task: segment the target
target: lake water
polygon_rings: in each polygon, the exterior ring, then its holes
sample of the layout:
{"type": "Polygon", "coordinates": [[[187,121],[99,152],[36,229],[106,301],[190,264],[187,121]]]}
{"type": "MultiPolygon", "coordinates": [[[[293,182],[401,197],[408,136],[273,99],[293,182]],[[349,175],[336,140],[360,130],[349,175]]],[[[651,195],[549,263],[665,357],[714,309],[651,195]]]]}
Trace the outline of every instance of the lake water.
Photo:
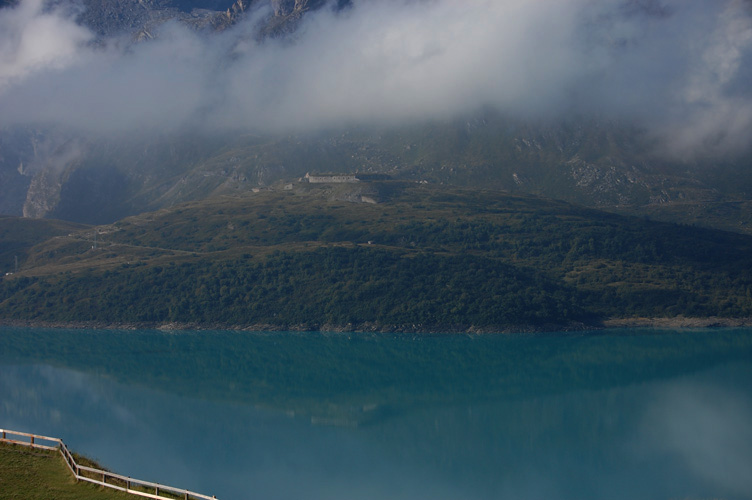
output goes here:
{"type": "Polygon", "coordinates": [[[61,437],[73,450],[93,457],[118,473],[214,495],[222,500],[265,499],[549,499],[752,499],[752,329],[683,331],[615,330],[583,334],[452,336],[210,332],[174,334],[151,331],[83,331],[0,328],[0,427],[61,437]]]}

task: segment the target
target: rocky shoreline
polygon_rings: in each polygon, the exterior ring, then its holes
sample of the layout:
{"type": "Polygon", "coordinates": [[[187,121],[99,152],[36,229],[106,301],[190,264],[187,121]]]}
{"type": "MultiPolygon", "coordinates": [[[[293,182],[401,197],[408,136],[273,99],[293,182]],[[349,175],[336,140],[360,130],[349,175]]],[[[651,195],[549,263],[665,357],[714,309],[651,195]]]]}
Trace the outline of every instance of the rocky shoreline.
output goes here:
{"type": "Polygon", "coordinates": [[[746,318],[702,317],[687,317],[680,316],[672,318],[626,318],[610,319],[602,322],[603,328],[637,328],[641,327],[660,328],[717,328],[740,327],[747,327],[752,326],[752,318],[748,317],[746,318]]]}
{"type": "Polygon", "coordinates": [[[56,322],[29,320],[0,319],[0,327],[115,330],[200,331],[277,332],[285,331],[298,332],[338,332],[373,333],[451,334],[536,333],[557,331],[562,332],[572,332],[595,331],[612,328],[665,328],[678,329],[752,327],[752,318],[692,317],[679,317],[669,318],[612,318],[594,324],[575,323],[564,325],[527,325],[488,327],[480,327],[453,325],[384,325],[372,323],[341,325],[328,324],[320,325],[297,324],[293,325],[265,324],[234,325],[207,323],[154,322],[134,323],[78,322],[56,322]]]}

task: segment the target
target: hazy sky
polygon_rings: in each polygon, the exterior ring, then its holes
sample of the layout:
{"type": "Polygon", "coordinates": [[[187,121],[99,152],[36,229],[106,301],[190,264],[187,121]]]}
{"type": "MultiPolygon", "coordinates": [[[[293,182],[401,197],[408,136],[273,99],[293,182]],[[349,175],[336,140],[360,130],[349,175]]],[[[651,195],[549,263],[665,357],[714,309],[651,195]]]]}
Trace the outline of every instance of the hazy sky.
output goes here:
{"type": "Polygon", "coordinates": [[[752,3],[748,0],[412,0],[354,0],[353,7],[338,13],[326,8],[308,14],[294,38],[254,41],[253,27],[269,11],[261,8],[231,29],[219,34],[199,34],[175,23],[162,26],[155,40],[136,44],[116,39],[103,45],[92,43],[94,34],[74,22],[78,9],[51,7],[43,0],[22,0],[16,8],[0,10],[0,124],[54,122],[97,131],[121,132],[152,127],[166,131],[196,123],[210,129],[235,127],[286,132],[363,123],[387,124],[450,117],[490,105],[517,117],[556,117],[569,113],[594,113],[606,119],[631,120],[664,137],[667,145],[679,152],[711,147],[721,152],[747,147],[752,136],[752,3]]]}

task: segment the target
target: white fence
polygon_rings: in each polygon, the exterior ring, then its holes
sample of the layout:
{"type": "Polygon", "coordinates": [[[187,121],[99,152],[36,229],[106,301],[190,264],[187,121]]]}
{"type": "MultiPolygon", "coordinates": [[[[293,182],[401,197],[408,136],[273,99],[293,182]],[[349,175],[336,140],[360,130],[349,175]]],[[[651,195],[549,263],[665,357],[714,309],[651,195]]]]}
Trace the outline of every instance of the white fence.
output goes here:
{"type": "Polygon", "coordinates": [[[182,489],[145,481],[139,480],[98,469],[84,466],[77,463],[65,444],[61,439],[22,432],[0,429],[0,442],[28,446],[35,448],[50,450],[59,450],[69,468],[77,480],[85,481],[143,497],[160,500],[215,500],[216,498],[182,489]]]}

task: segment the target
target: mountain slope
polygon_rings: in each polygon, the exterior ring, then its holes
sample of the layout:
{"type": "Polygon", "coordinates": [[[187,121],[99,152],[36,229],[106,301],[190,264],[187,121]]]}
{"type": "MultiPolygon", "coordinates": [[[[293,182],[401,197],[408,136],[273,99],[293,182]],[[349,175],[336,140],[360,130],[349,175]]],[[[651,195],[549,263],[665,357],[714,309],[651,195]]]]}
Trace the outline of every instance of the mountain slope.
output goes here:
{"type": "Polygon", "coordinates": [[[0,216],[0,274],[14,271],[17,262],[22,263],[27,260],[29,249],[38,244],[42,243],[59,236],[66,236],[72,233],[78,233],[86,228],[82,225],[63,221],[24,219],[13,217],[0,216]]]}
{"type": "Polygon", "coordinates": [[[746,203],[752,192],[752,176],[746,156],[708,164],[664,159],[650,150],[655,146],[640,131],[590,120],[575,120],[560,124],[527,124],[492,113],[467,119],[390,128],[354,128],[333,132],[282,137],[245,134],[184,134],[168,136],[92,140],[64,138],[41,133],[52,146],[40,147],[39,134],[15,141],[17,154],[7,155],[2,169],[9,182],[0,188],[8,193],[6,213],[20,214],[19,186],[28,186],[23,202],[25,214],[92,223],[110,222],[124,216],[222,194],[246,192],[282,180],[292,181],[310,172],[384,173],[405,180],[533,194],[617,211],[744,232],[752,230],[746,203]],[[730,203],[740,209],[720,213],[712,207],[730,203]]]}
{"type": "Polygon", "coordinates": [[[92,232],[52,240],[32,248],[20,274],[5,279],[0,287],[0,315],[7,320],[157,325],[170,322],[209,327],[447,331],[561,328],[619,318],[697,316],[742,317],[752,316],[752,237],[622,217],[538,198],[483,191],[456,191],[390,181],[347,185],[294,184],[277,191],[263,191],[240,197],[221,197],[146,214],[98,228],[98,249],[92,249],[92,232]],[[350,203],[367,193],[383,203],[350,203]]]}
{"type": "MultiPolygon", "coordinates": [[[[30,81],[42,86],[28,97],[13,81],[39,70],[39,62],[9,70],[7,107],[25,97],[25,104],[0,130],[0,213],[104,224],[129,215],[226,194],[240,194],[282,181],[291,182],[309,172],[383,173],[397,179],[537,195],[615,211],[742,232],[751,232],[752,154],[745,143],[736,153],[710,154],[728,138],[724,127],[705,144],[687,144],[684,151],[672,151],[654,127],[627,114],[599,114],[569,98],[559,113],[502,112],[488,104],[470,105],[446,114],[419,113],[389,120],[365,106],[366,115],[332,120],[327,110],[318,110],[313,124],[297,126],[323,98],[314,87],[317,74],[350,70],[336,64],[342,57],[356,65],[371,48],[387,51],[370,62],[402,61],[402,71],[423,67],[420,58],[412,60],[409,44],[390,45],[390,25],[398,39],[410,40],[411,30],[399,21],[406,15],[419,24],[453,2],[397,3],[383,11],[367,11],[379,2],[351,4],[345,0],[87,0],[27,9],[25,28],[33,35],[38,17],[77,33],[67,50],[58,54],[51,43],[47,72],[30,81]],[[357,27],[362,12],[381,12],[386,18],[370,27],[372,40],[362,47],[341,46],[338,39],[329,40],[321,31],[357,27]],[[105,121],[64,107],[82,86],[90,90],[107,110],[105,121]],[[61,94],[43,84],[54,76],[63,83],[83,75],[81,82],[61,94]],[[53,101],[30,113],[41,94],[53,101]],[[68,112],[46,114],[59,103],[68,112]],[[108,107],[128,96],[130,105],[108,107]],[[325,69],[318,61],[337,54],[325,69]],[[273,126],[282,115],[283,131],[273,126]],[[98,72],[106,59],[113,66],[98,72]],[[66,72],[56,66],[67,59],[66,72]],[[241,109],[239,121],[229,116],[241,109]],[[133,116],[118,123],[134,107],[133,116]],[[90,80],[102,82],[89,89],[90,80]],[[159,115],[176,118],[162,122],[159,115]],[[242,102],[250,94],[252,105],[242,102]]],[[[639,29],[671,21],[672,15],[632,3],[610,14],[639,29]]],[[[417,39],[435,42],[447,51],[463,44],[461,38],[447,43],[423,32],[417,39]]],[[[369,103],[354,82],[347,108],[369,103]]],[[[360,30],[335,32],[354,43],[362,39],[360,30]]],[[[598,37],[591,49],[623,50],[598,37]]],[[[389,83],[382,70],[374,75],[380,86],[389,83]]],[[[698,20],[687,18],[687,28],[696,29],[698,20]]],[[[335,94],[333,80],[323,93],[335,94]]],[[[685,45],[682,39],[670,41],[680,48],[685,45]]],[[[588,25],[595,36],[602,28],[588,25]]],[[[698,123],[700,129],[720,124],[698,123]]],[[[730,84],[721,91],[735,91],[730,84]]]]}

